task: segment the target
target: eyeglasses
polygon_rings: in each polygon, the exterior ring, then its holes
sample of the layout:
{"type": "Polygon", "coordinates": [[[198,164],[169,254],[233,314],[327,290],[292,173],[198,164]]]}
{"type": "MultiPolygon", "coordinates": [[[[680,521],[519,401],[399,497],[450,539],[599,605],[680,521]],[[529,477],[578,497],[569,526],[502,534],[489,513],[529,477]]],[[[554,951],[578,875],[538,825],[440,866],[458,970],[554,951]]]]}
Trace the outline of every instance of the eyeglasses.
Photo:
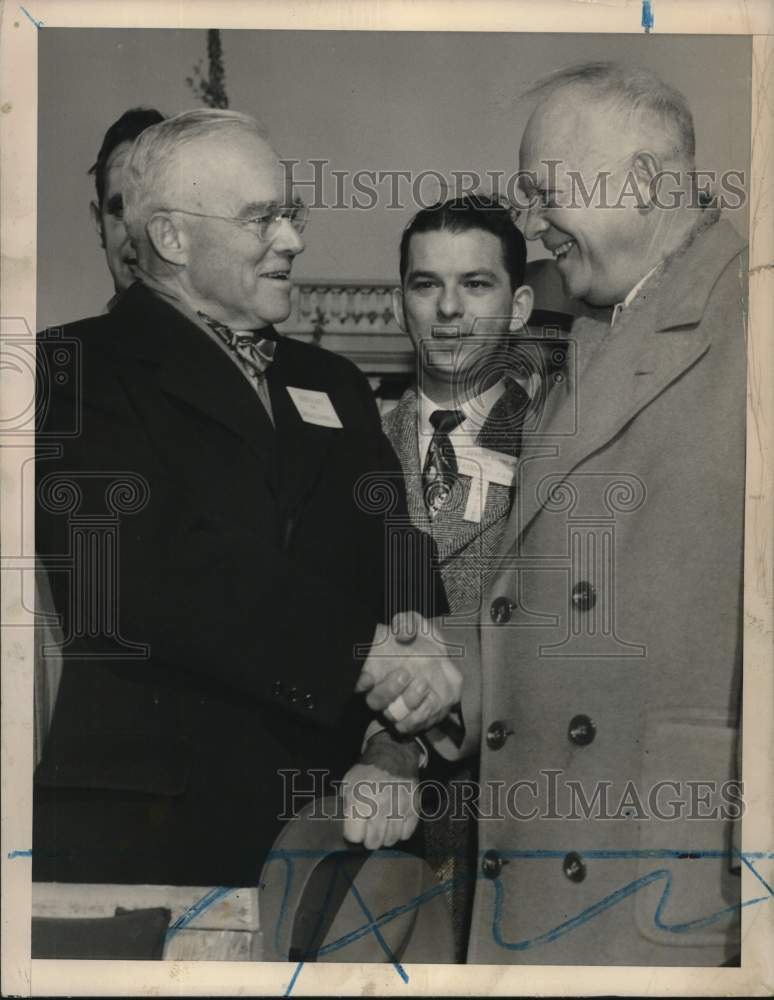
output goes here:
{"type": "Polygon", "coordinates": [[[201,218],[214,219],[234,223],[250,230],[262,241],[270,241],[276,235],[283,220],[287,220],[296,232],[301,233],[306,226],[309,216],[309,208],[302,200],[296,199],[288,206],[267,206],[266,212],[258,215],[243,218],[239,217],[229,217],[213,214],[203,213],[177,208],[166,208],[161,211],[175,212],[201,218]]]}

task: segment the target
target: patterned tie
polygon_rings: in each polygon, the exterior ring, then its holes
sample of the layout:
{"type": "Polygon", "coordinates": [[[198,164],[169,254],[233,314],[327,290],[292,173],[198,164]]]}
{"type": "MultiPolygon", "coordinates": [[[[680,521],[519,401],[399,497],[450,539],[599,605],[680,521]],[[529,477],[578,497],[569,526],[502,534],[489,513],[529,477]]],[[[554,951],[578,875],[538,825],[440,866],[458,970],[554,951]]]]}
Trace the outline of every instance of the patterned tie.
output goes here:
{"type": "Polygon", "coordinates": [[[276,341],[266,338],[259,338],[255,332],[249,331],[235,331],[204,313],[199,311],[197,314],[223,341],[226,345],[238,358],[243,366],[251,376],[257,379],[265,373],[274,358],[276,347],[276,341]]]}
{"type": "Polygon", "coordinates": [[[424,499],[431,519],[439,512],[447,502],[453,485],[456,479],[458,468],[455,452],[449,434],[464,421],[465,415],[461,410],[436,410],[430,416],[430,421],[435,430],[430,442],[422,474],[424,499]]]}

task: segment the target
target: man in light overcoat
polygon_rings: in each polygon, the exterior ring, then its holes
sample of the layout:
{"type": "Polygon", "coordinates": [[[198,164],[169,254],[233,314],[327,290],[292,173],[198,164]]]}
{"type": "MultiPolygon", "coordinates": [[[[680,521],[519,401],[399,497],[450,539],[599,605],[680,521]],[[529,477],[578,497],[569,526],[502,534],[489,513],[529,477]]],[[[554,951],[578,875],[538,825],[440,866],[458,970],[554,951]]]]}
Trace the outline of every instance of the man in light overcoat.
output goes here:
{"type": "Polygon", "coordinates": [[[481,670],[480,713],[467,711],[465,752],[480,753],[478,869],[467,960],[476,963],[708,966],[739,963],[739,819],[743,810],[738,768],[745,449],[745,247],[735,229],[693,189],[694,135],[691,113],[683,96],[646,71],[595,63],[561,72],[533,90],[536,104],[520,144],[521,182],[529,199],[523,231],[553,253],[568,293],[608,316],[576,320],[564,399],[545,430],[522,446],[514,504],[504,534],[499,565],[484,596],[477,635],[468,641],[465,684],[481,670]]]}

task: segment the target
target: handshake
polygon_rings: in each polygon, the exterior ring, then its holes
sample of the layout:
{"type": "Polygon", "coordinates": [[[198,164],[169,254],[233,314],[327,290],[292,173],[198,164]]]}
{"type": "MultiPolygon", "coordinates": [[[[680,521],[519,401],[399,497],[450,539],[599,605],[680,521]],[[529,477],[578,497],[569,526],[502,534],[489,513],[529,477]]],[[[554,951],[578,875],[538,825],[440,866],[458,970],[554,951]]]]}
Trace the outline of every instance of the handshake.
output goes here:
{"type": "Polygon", "coordinates": [[[433,729],[458,707],[462,697],[463,675],[448,657],[448,647],[434,635],[421,633],[426,620],[412,611],[394,617],[391,629],[381,625],[374,638],[371,650],[354,690],[365,695],[368,706],[393,725],[396,736],[383,730],[370,738],[360,761],[349,770],[341,785],[345,813],[344,837],[351,842],[363,844],[368,849],[387,847],[411,836],[418,822],[415,800],[419,767],[418,745],[407,737],[433,729]],[[364,808],[356,791],[360,783],[370,786],[370,801],[364,808]]]}
{"type": "Polygon", "coordinates": [[[392,723],[398,733],[408,736],[430,729],[440,723],[460,701],[462,689],[462,674],[449,658],[442,643],[434,636],[420,634],[420,627],[425,620],[415,612],[402,612],[393,619],[391,630],[382,625],[377,629],[369,655],[356,684],[355,691],[365,695],[368,706],[392,723]]]}

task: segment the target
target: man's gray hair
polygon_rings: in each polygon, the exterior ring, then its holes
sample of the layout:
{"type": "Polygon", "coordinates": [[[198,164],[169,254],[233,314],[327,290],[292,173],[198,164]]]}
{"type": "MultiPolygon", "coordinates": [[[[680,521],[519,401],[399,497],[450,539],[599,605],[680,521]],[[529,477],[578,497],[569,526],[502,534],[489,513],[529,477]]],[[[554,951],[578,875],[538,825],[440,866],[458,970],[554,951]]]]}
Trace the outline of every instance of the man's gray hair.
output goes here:
{"type": "Polygon", "coordinates": [[[197,139],[218,135],[225,138],[228,134],[248,132],[268,141],[268,133],[254,118],[241,112],[208,108],[186,111],[145,129],[131,147],[123,168],[123,184],[124,220],[131,238],[136,241],[144,238],[144,231],[148,220],[154,211],[166,207],[175,207],[165,203],[175,193],[170,183],[174,176],[173,166],[176,152],[187,143],[197,139]]]}
{"type": "Polygon", "coordinates": [[[647,128],[655,124],[665,140],[664,153],[693,167],[695,152],[695,139],[693,117],[686,99],[682,93],[664,82],[654,73],[644,68],[612,62],[591,62],[562,69],[541,79],[522,96],[529,98],[537,98],[540,103],[558,91],[569,87],[584,88],[591,98],[610,107],[627,118],[638,118],[647,128]]]}

